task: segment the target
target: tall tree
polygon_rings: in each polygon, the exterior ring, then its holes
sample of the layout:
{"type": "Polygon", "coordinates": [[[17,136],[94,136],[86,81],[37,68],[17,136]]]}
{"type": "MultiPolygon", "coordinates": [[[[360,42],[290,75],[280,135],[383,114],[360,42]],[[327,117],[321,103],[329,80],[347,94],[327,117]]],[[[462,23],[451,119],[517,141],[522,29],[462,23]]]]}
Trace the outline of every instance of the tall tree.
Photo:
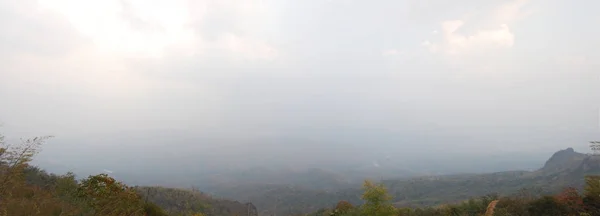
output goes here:
{"type": "Polygon", "coordinates": [[[79,196],[85,200],[88,205],[92,206],[95,215],[143,215],[144,207],[143,202],[141,198],[134,189],[127,186],[119,182],[105,174],[101,174],[92,176],[82,181],[79,185],[78,192],[79,196]]]}
{"type": "Polygon", "coordinates": [[[45,142],[49,137],[41,137],[24,140],[15,145],[9,145],[4,141],[4,137],[0,135],[0,216],[17,215],[76,215],[78,211],[74,206],[66,202],[55,195],[52,190],[43,183],[36,185],[26,182],[26,171],[30,172],[27,174],[41,173],[41,171],[36,169],[32,169],[28,164],[39,150],[39,146],[45,142]]]}
{"type": "Polygon", "coordinates": [[[363,184],[364,194],[363,192],[362,198],[365,202],[361,207],[363,215],[384,216],[392,216],[397,214],[395,207],[391,204],[392,197],[388,194],[387,190],[383,184],[375,184],[370,181],[366,180],[363,184]]]}
{"type": "Polygon", "coordinates": [[[9,145],[4,142],[4,137],[0,135],[0,200],[8,196],[9,195],[8,191],[11,187],[15,187],[19,184],[24,183],[24,171],[33,157],[39,150],[40,145],[44,143],[51,136],[41,137],[36,137],[32,139],[23,140],[19,145],[9,145]]]}
{"type": "Polygon", "coordinates": [[[563,205],[567,208],[569,214],[573,214],[574,215],[583,212],[583,200],[576,188],[570,187],[566,188],[562,191],[562,192],[555,196],[557,202],[563,205]]]}
{"type": "Polygon", "coordinates": [[[567,208],[563,205],[560,204],[554,197],[550,196],[545,196],[541,198],[530,203],[528,210],[529,214],[532,216],[546,216],[555,215],[557,216],[562,215],[566,215],[568,212],[567,208]]]}
{"type": "Polygon", "coordinates": [[[600,176],[586,176],[585,179],[584,196],[583,200],[585,211],[593,215],[600,215],[600,176]]]}

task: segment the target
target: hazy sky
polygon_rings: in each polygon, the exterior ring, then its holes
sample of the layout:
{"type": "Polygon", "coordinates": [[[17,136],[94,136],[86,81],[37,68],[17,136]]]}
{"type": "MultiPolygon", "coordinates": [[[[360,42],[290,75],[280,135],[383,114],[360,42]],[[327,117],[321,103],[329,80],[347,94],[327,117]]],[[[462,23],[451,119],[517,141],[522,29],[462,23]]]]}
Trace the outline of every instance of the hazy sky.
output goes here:
{"type": "Polygon", "coordinates": [[[181,156],[201,149],[232,154],[254,153],[265,159],[277,154],[290,161],[306,159],[304,152],[330,152],[340,148],[348,150],[340,158],[351,158],[353,154],[366,153],[416,156],[411,152],[434,152],[553,151],[571,146],[585,151],[589,139],[599,139],[600,69],[599,1],[533,0],[500,1],[496,0],[397,0],[366,1],[350,0],[31,0],[0,0],[0,119],[5,133],[21,136],[52,134],[58,137],[44,148],[50,152],[71,143],[91,155],[118,146],[126,150],[144,146],[144,151],[181,156]]]}

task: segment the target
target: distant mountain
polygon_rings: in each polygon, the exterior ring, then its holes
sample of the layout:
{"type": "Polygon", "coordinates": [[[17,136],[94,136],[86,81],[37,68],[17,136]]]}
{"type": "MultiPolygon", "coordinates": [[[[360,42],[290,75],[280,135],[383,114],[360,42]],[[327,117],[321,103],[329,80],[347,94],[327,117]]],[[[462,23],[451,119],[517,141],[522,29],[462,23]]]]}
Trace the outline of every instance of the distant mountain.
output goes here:
{"type": "Polygon", "coordinates": [[[303,187],[307,187],[318,190],[331,190],[349,187],[351,183],[348,178],[338,173],[322,169],[315,168],[306,170],[284,169],[271,169],[260,167],[258,168],[248,169],[227,171],[201,177],[197,179],[200,184],[197,186],[204,188],[235,187],[242,185],[254,185],[258,184],[271,185],[276,185],[280,184],[285,185],[303,187]]]}
{"type": "Polygon", "coordinates": [[[585,154],[575,152],[573,148],[567,148],[567,149],[559,151],[555,153],[547,160],[545,164],[540,170],[545,173],[552,173],[564,171],[572,169],[580,165],[582,161],[589,157],[585,154]]]}
{"type": "Polygon", "coordinates": [[[360,188],[358,187],[335,191],[325,190],[317,190],[304,187],[281,184],[254,184],[252,185],[241,185],[229,188],[223,187],[214,189],[217,194],[221,195],[225,198],[239,200],[245,202],[251,202],[256,205],[259,210],[260,215],[271,215],[275,214],[282,215],[297,215],[315,211],[323,207],[328,207],[334,205],[340,200],[348,199],[353,202],[360,202],[360,188]]]}
{"type": "MultiPolygon", "coordinates": [[[[571,147],[554,153],[546,162],[543,167],[533,171],[525,170],[519,170],[478,174],[432,175],[416,177],[398,177],[382,181],[395,198],[394,202],[400,206],[428,206],[454,202],[495,193],[502,195],[512,195],[520,193],[547,194],[557,192],[563,188],[570,186],[579,188],[583,186],[584,175],[600,173],[600,158],[576,152],[571,147]]],[[[227,184],[214,185],[206,190],[223,197],[230,199],[253,202],[265,216],[274,212],[279,214],[302,213],[307,213],[323,207],[330,207],[340,200],[346,200],[355,204],[360,204],[361,189],[357,182],[346,183],[338,174],[323,170],[316,170],[300,172],[278,172],[272,173],[264,170],[254,175],[275,179],[261,182],[258,177],[252,184],[235,184],[227,186],[227,184]],[[282,173],[285,177],[277,176],[282,173]]],[[[372,166],[372,174],[391,175],[385,171],[393,171],[393,166],[378,170],[379,166],[372,166]]]]}
{"type": "MultiPolygon", "coordinates": [[[[359,193],[359,182],[352,182],[345,175],[335,172],[317,168],[300,170],[290,168],[286,169],[277,169],[255,168],[236,171],[235,170],[206,176],[201,179],[202,184],[199,187],[204,191],[223,198],[237,200],[244,202],[250,202],[257,206],[261,215],[270,215],[274,213],[286,215],[303,213],[315,211],[322,207],[336,204],[339,200],[359,193]],[[339,194],[335,191],[344,191],[339,194]]],[[[353,196],[353,201],[359,201],[358,196],[353,196]]]]}
{"type": "Polygon", "coordinates": [[[536,193],[545,194],[555,193],[566,187],[570,187],[583,188],[583,183],[584,175],[600,173],[600,160],[596,156],[592,156],[576,152],[571,147],[554,153],[547,161],[543,167],[534,171],[514,171],[498,172],[486,174],[472,174],[437,176],[414,178],[406,180],[392,180],[384,181],[394,196],[398,205],[419,206],[435,205],[455,201],[467,199],[476,196],[481,196],[492,193],[497,193],[501,195],[512,195],[518,193],[523,189],[527,189],[536,193]]]}

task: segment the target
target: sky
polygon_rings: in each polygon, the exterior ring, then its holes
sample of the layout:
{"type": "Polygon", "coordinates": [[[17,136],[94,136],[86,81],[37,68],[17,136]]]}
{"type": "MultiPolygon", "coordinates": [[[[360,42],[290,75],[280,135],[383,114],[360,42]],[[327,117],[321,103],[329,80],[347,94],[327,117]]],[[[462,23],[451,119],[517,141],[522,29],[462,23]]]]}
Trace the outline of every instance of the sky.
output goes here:
{"type": "Polygon", "coordinates": [[[415,159],[446,155],[510,153],[549,153],[570,147],[587,152],[587,141],[600,138],[600,54],[600,31],[593,25],[600,22],[597,1],[524,0],[490,1],[460,0],[389,0],[369,1],[347,0],[108,0],[0,0],[0,118],[2,132],[10,137],[55,136],[44,148],[41,156],[47,163],[66,164],[92,158],[138,157],[140,165],[148,160],[185,161],[196,157],[242,164],[259,161],[283,161],[289,163],[321,163],[387,157],[415,159]]]}

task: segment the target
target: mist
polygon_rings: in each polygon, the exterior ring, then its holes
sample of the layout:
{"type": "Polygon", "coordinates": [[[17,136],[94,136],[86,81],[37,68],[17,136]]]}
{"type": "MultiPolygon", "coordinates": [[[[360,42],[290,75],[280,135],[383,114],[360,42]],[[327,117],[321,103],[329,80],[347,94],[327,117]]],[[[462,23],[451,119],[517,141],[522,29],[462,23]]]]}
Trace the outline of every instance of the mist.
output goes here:
{"type": "Polygon", "coordinates": [[[594,1],[575,2],[526,0],[506,1],[385,1],[373,2],[326,0],[292,1],[185,0],[144,3],[132,0],[90,2],[62,0],[18,1],[0,0],[0,112],[1,132],[11,139],[47,135],[56,136],[44,146],[35,162],[42,167],[63,172],[72,171],[85,175],[107,169],[119,175],[179,176],[258,167],[303,169],[320,168],[344,170],[383,163],[420,172],[481,172],[487,170],[532,169],[539,166],[552,152],[570,147],[582,152],[588,151],[588,141],[599,138],[600,67],[598,54],[600,31],[582,23],[599,23],[600,18],[593,9],[594,1]],[[515,154],[525,155],[532,160],[509,163],[515,154]],[[468,163],[482,158],[490,159],[475,166],[468,163]]]}

